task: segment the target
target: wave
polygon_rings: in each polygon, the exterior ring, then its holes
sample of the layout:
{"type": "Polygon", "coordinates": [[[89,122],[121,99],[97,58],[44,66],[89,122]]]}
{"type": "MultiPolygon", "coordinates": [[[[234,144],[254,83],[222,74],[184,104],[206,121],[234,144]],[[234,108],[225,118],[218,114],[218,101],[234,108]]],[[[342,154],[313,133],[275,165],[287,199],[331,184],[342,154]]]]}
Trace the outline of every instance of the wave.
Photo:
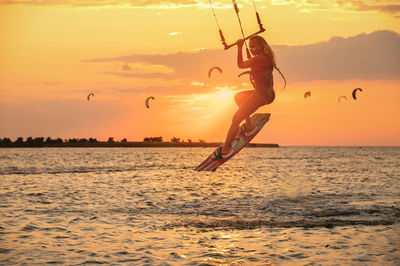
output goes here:
{"type": "Polygon", "coordinates": [[[180,214],[188,216],[196,214],[196,218],[187,218],[178,223],[172,224],[170,226],[188,226],[202,228],[221,228],[244,229],[252,229],[260,227],[301,227],[305,228],[320,227],[348,226],[353,225],[364,225],[368,226],[377,225],[390,225],[396,223],[400,223],[400,202],[380,203],[373,196],[360,193],[352,194],[326,194],[299,196],[295,198],[283,197],[272,200],[268,202],[253,202],[253,206],[245,205],[243,210],[237,208],[237,206],[230,206],[225,203],[214,206],[212,213],[209,209],[201,207],[201,203],[195,206],[191,206],[192,212],[186,213],[184,209],[180,208],[180,214]],[[252,214],[248,211],[253,209],[252,214]]]}
{"type": "Polygon", "coordinates": [[[121,169],[115,168],[117,169],[109,168],[101,168],[67,169],[4,169],[0,170],[0,175],[30,175],[51,174],[66,174],[73,173],[71,174],[78,173],[103,173],[116,172],[133,171],[137,170],[136,166],[135,168],[127,169],[121,169]]]}
{"type": "Polygon", "coordinates": [[[68,174],[95,173],[99,174],[103,173],[122,172],[127,172],[141,170],[146,169],[150,169],[154,170],[167,168],[171,170],[172,169],[177,169],[176,165],[154,164],[149,165],[135,165],[124,167],[81,167],[60,169],[48,168],[47,169],[31,167],[32,168],[26,168],[8,167],[0,169],[0,175],[26,175],[57,174],[68,174]]]}
{"type": "Polygon", "coordinates": [[[368,219],[370,218],[362,219],[349,219],[327,218],[312,219],[308,218],[303,218],[299,219],[278,220],[274,219],[254,219],[248,220],[226,219],[206,220],[208,219],[201,220],[197,219],[184,221],[179,224],[174,224],[166,225],[166,227],[175,227],[179,226],[216,229],[237,229],[241,230],[246,229],[255,229],[260,227],[281,228],[290,228],[297,227],[308,228],[321,227],[332,228],[336,226],[340,226],[363,225],[367,226],[386,225],[391,225],[396,223],[396,219],[368,219]]]}
{"type": "MultiPolygon", "coordinates": [[[[68,222],[73,223],[83,220],[101,220],[111,217],[122,215],[141,219],[140,217],[152,217],[156,220],[162,220],[163,224],[158,225],[164,229],[169,229],[177,227],[192,227],[206,229],[255,229],[260,227],[281,228],[287,228],[300,227],[305,228],[322,227],[331,228],[337,226],[344,226],[363,225],[367,226],[384,225],[391,225],[400,222],[400,202],[380,203],[369,197],[370,201],[358,201],[367,195],[361,194],[343,195],[332,194],[312,195],[295,198],[289,198],[275,199],[267,203],[251,201],[252,206],[246,203],[240,209],[235,203],[241,199],[232,199],[226,202],[220,201],[212,203],[208,200],[198,200],[196,205],[187,203],[176,204],[166,200],[156,201],[148,201],[140,205],[131,204],[127,207],[119,206],[112,206],[94,210],[90,207],[86,208],[82,207],[77,208],[72,204],[68,206],[37,209],[29,209],[23,210],[27,213],[39,215],[45,214],[54,216],[63,215],[67,213],[79,215],[68,222]]],[[[33,224],[29,224],[21,230],[26,231],[44,230],[33,224]]],[[[42,193],[30,193],[26,196],[38,198],[46,196],[42,193]]],[[[59,228],[44,228],[48,230],[63,230],[59,228]]]]}

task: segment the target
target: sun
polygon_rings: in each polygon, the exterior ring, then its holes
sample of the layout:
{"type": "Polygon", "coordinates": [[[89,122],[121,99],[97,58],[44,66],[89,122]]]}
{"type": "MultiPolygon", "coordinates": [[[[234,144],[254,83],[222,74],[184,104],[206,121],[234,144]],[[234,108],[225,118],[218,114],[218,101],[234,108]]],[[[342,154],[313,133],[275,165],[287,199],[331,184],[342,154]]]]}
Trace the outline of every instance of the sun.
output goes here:
{"type": "Polygon", "coordinates": [[[216,87],[216,92],[211,96],[217,96],[219,99],[224,100],[229,100],[227,99],[231,97],[236,93],[233,90],[233,88],[228,86],[223,86],[225,87],[216,87]]]}

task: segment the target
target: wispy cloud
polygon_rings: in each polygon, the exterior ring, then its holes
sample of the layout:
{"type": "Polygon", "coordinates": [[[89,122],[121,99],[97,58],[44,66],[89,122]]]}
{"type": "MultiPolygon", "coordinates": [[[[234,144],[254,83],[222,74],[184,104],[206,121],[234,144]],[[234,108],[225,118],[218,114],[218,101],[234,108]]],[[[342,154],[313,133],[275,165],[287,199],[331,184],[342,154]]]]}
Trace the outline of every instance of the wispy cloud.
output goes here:
{"type": "Polygon", "coordinates": [[[296,4],[296,1],[294,0],[271,0],[271,4],[274,5],[285,5],[296,4]]]}
{"type": "Polygon", "coordinates": [[[397,18],[400,11],[400,5],[398,0],[271,0],[271,5],[279,5],[283,6],[292,5],[297,7],[300,11],[307,12],[311,12],[317,10],[341,10],[364,11],[375,11],[390,14],[397,18]]]}
{"type": "Polygon", "coordinates": [[[99,58],[84,60],[82,62],[93,63],[114,63],[116,62],[131,66],[137,66],[131,71],[103,71],[107,74],[136,78],[161,78],[167,80],[179,79],[190,80],[196,80],[203,83],[208,81],[208,69],[216,65],[229,70],[224,72],[223,78],[228,78],[236,77],[235,66],[235,50],[224,51],[222,50],[202,50],[191,53],[181,52],[173,54],[159,55],[145,55],[141,54],[118,57],[110,58],[99,58]]]}
{"type": "Polygon", "coordinates": [[[170,36],[175,36],[180,35],[183,33],[181,32],[172,32],[167,34],[170,36]]]}
{"type": "Polygon", "coordinates": [[[388,0],[382,0],[378,1],[374,0],[373,1],[369,0],[339,0],[336,2],[342,6],[347,7],[354,10],[361,11],[375,11],[392,14],[396,14],[400,12],[400,5],[398,1],[388,0]]]}
{"type": "MultiPolygon", "coordinates": [[[[78,7],[94,8],[101,7],[118,7],[164,9],[192,7],[205,8],[209,8],[210,6],[207,0],[128,0],[0,0],[0,5],[19,5],[42,6],[78,7]]],[[[290,6],[288,5],[296,6],[301,12],[311,12],[315,10],[335,10],[375,11],[390,14],[397,18],[399,17],[400,9],[400,5],[397,0],[271,0],[269,4],[273,5],[290,6]]],[[[215,1],[213,4],[214,8],[232,8],[232,4],[228,1],[223,2],[219,1],[215,1]]]]}
{"type": "Polygon", "coordinates": [[[170,8],[191,7],[195,6],[200,7],[207,5],[207,1],[191,0],[128,0],[0,0],[0,5],[21,5],[44,6],[53,6],[76,7],[101,7],[110,6],[119,7],[117,6],[124,7],[151,8],[170,8]]]}
{"type": "Polygon", "coordinates": [[[122,68],[122,70],[128,71],[132,69],[131,68],[129,65],[123,65],[122,68]]]}
{"type": "Polygon", "coordinates": [[[47,81],[43,82],[33,82],[25,83],[21,83],[18,85],[25,86],[33,86],[37,85],[44,86],[52,86],[61,85],[62,83],[63,82],[55,81],[47,81]]]}
{"type": "Polygon", "coordinates": [[[113,75],[117,76],[135,78],[139,78],[152,79],[161,78],[168,79],[170,78],[169,75],[168,75],[164,73],[135,73],[117,72],[102,72],[105,74],[113,75]]]}

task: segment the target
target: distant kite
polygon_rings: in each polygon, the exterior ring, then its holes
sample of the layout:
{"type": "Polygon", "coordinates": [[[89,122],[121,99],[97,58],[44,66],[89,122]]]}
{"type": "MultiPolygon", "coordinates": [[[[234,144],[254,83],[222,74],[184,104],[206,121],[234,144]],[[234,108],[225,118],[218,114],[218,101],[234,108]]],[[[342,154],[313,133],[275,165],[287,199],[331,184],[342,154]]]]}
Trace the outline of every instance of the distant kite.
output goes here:
{"type": "Polygon", "coordinates": [[[148,109],[150,109],[149,102],[150,99],[154,100],[156,99],[152,96],[151,96],[147,98],[146,97],[145,104],[148,109]]]}
{"type": "Polygon", "coordinates": [[[352,95],[353,99],[356,100],[356,94],[358,90],[362,92],[362,89],[361,88],[357,88],[353,90],[352,95]]]}
{"type": "Polygon", "coordinates": [[[215,66],[211,68],[210,68],[208,72],[208,76],[210,79],[212,71],[215,69],[217,69],[221,74],[223,71],[220,67],[216,66],[215,66]]]}
{"type": "Polygon", "coordinates": [[[311,91],[308,91],[304,93],[304,98],[310,97],[311,95],[311,91]]]}
{"type": "Polygon", "coordinates": [[[87,97],[88,102],[89,101],[91,96],[94,97],[94,94],[93,93],[89,93],[87,97]]]}
{"type": "Polygon", "coordinates": [[[345,96],[341,96],[338,98],[338,102],[342,101],[340,100],[343,99],[347,100],[347,97],[345,96]]]}

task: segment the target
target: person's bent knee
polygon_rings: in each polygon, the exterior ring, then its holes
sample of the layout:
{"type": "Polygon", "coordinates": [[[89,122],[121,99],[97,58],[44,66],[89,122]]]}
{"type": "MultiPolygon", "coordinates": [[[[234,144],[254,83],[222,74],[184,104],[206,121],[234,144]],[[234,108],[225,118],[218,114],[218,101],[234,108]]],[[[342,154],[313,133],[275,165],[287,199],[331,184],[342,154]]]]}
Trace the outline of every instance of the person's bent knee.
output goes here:
{"type": "Polygon", "coordinates": [[[239,92],[234,95],[234,100],[239,107],[248,97],[254,93],[254,91],[252,90],[247,90],[239,92]]]}
{"type": "Polygon", "coordinates": [[[240,94],[242,93],[238,93],[234,95],[234,99],[235,103],[239,106],[243,101],[244,100],[242,95],[240,94]]]}

